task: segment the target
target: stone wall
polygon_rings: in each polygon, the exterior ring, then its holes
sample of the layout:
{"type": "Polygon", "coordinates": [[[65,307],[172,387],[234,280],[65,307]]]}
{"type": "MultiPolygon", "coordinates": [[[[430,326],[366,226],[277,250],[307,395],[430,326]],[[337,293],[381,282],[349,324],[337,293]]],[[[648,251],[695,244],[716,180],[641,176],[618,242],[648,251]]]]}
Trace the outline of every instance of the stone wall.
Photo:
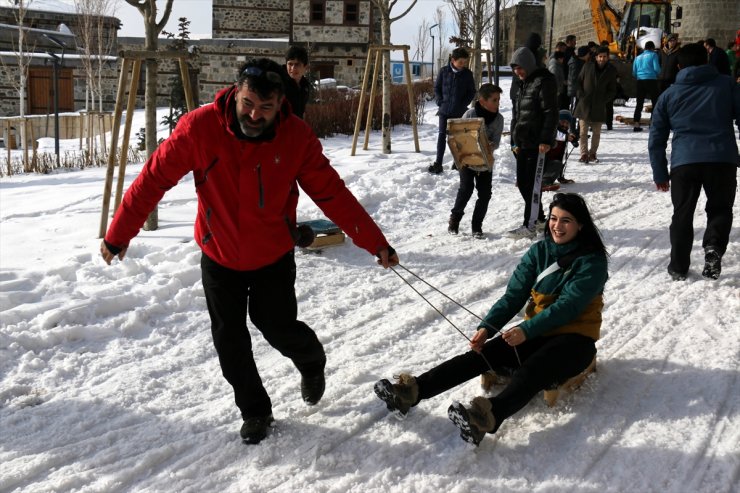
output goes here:
{"type": "Polygon", "coordinates": [[[291,4],[290,0],[214,0],[212,6],[212,37],[216,39],[221,38],[264,38],[289,37],[291,17],[290,19],[291,4]]]}
{"type": "Polygon", "coordinates": [[[504,55],[503,57],[505,64],[508,64],[512,54],[515,50],[525,44],[530,34],[534,32],[541,35],[546,47],[546,41],[543,36],[544,28],[545,11],[543,5],[538,3],[529,4],[523,2],[501,12],[501,23],[507,25],[502,31],[505,36],[502,45],[504,55]]]}

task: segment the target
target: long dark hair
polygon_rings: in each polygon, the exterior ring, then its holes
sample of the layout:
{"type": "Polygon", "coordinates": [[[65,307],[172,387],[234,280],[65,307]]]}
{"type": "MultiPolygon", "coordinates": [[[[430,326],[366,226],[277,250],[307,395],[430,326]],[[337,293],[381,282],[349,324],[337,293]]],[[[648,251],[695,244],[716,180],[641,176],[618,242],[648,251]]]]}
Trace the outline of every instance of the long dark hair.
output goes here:
{"type": "MultiPolygon", "coordinates": [[[[590,253],[599,253],[607,257],[609,256],[601,234],[594,222],[588,207],[585,201],[580,195],[573,193],[556,193],[549,207],[550,213],[555,206],[573,215],[582,227],[577,236],[578,241],[581,247],[590,253]]],[[[545,229],[545,237],[551,237],[549,223],[545,229]]]]}

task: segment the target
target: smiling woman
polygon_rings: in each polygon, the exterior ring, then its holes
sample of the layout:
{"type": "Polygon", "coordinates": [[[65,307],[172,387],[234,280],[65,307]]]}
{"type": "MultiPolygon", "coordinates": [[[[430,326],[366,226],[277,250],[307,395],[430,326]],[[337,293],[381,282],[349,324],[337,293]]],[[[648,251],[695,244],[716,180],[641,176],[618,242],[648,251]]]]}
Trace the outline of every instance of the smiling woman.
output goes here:
{"type": "Polygon", "coordinates": [[[487,433],[495,433],[504,421],[520,410],[539,392],[558,386],[587,369],[593,363],[596,353],[595,341],[599,340],[603,305],[603,291],[607,278],[607,252],[586,204],[580,194],[556,194],[550,206],[550,218],[544,239],[531,246],[520,262],[509,281],[505,294],[494,304],[470,341],[470,351],[455,357],[416,377],[402,373],[395,384],[383,379],[375,384],[375,392],[391,411],[404,415],[422,400],[431,398],[490,370],[499,375],[511,375],[511,382],[495,398],[476,397],[468,408],[457,402],[448,407],[448,417],[459,429],[463,440],[478,445],[487,433]],[[525,321],[503,333],[503,328],[526,304],[525,321]]]}

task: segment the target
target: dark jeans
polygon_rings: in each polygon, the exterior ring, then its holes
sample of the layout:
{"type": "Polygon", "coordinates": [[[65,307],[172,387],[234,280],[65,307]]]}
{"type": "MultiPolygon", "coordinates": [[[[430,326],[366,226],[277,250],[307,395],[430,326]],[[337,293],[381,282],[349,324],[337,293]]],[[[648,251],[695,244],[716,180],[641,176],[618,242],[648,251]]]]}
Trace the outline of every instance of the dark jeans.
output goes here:
{"type": "Polygon", "coordinates": [[[474,187],[477,191],[477,198],[474,209],[472,219],[472,231],[482,231],[482,224],[486,214],[492,191],[492,172],[475,172],[466,166],[459,170],[460,176],[460,183],[455,202],[453,207],[451,213],[459,219],[463,216],[465,208],[473,192],[474,187]]]}
{"type": "Polygon", "coordinates": [[[295,266],[294,255],[291,251],[275,263],[253,271],[236,271],[221,266],[204,254],[201,260],[202,278],[211,324],[212,336],[218,355],[223,375],[233,388],[236,402],[244,418],[269,415],[272,411],[270,398],[263,385],[253,357],[251,338],[246,323],[247,312],[255,327],[261,332],[267,342],[285,356],[291,359],[301,373],[311,375],[323,371],[326,361],[323,347],[311,328],[297,319],[297,305],[294,288],[295,276],[295,266]]]}
{"type": "Polygon", "coordinates": [[[505,419],[511,416],[521,409],[539,392],[560,384],[577,375],[586,369],[596,354],[595,340],[579,334],[562,334],[546,337],[539,337],[529,340],[515,347],[521,361],[520,367],[515,350],[499,337],[487,341],[482,352],[486,359],[472,351],[457,356],[418,376],[419,394],[420,399],[428,399],[459,385],[489,370],[486,360],[490,363],[494,371],[500,374],[513,374],[510,383],[497,395],[490,399],[497,429],[505,419]]]}
{"type": "Polygon", "coordinates": [[[654,110],[659,93],[658,81],[653,79],[645,80],[637,80],[636,82],[636,105],[633,117],[634,117],[634,124],[639,126],[645,98],[647,96],[651,101],[654,110]]]}
{"type": "Polygon", "coordinates": [[[462,114],[456,115],[446,115],[438,114],[439,122],[437,148],[436,158],[435,162],[441,165],[447,145],[447,120],[451,118],[458,118],[462,117],[462,114]]]}
{"type": "Polygon", "coordinates": [[[546,163],[542,180],[542,185],[552,185],[554,181],[562,177],[564,166],[563,162],[560,160],[547,160],[546,163]]]}
{"type": "Polygon", "coordinates": [[[530,149],[526,150],[522,149],[517,154],[516,162],[517,166],[516,170],[517,182],[517,186],[523,199],[525,204],[523,225],[534,228],[534,224],[528,224],[532,208],[533,202],[539,207],[537,218],[543,222],[545,217],[541,202],[541,191],[537,191],[536,197],[533,197],[533,193],[538,155],[538,149],[530,149]]]}
{"type": "Polygon", "coordinates": [[[735,198],[737,182],[737,168],[735,164],[707,163],[698,163],[679,166],[671,171],[671,197],[674,210],[670,227],[671,257],[669,267],[672,271],[684,274],[688,271],[690,263],[690,255],[694,238],[693,217],[701,189],[703,188],[707,199],[705,209],[707,217],[707,224],[702,243],[703,248],[711,246],[721,255],[726,251],[733,219],[732,210],[735,198]]]}

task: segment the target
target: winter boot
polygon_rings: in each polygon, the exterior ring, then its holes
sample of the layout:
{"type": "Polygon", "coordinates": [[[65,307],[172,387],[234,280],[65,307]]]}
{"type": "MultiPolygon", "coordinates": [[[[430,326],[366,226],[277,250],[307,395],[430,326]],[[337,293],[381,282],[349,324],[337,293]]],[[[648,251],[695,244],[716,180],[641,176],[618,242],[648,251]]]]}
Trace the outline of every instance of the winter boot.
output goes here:
{"type": "Polygon", "coordinates": [[[462,217],[455,214],[451,214],[449,219],[448,228],[448,233],[457,235],[459,232],[459,225],[461,218],[462,217]]]}
{"type": "Polygon", "coordinates": [[[588,153],[582,153],[579,159],[579,162],[586,164],[589,162],[588,153]]]}
{"type": "Polygon", "coordinates": [[[434,174],[440,174],[443,172],[443,168],[441,164],[436,162],[435,162],[430,166],[428,168],[428,172],[434,174]]]}
{"type": "Polygon", "coordinates": [[[240,435],[244,444],[257,444],[267,436],[267,432],[274,420],[272,414],[267,416],[251,417],[245,419],[240,431],[240,435]]]}
{"type": "Polygon", "coordinates": [[[598,157],[597,159],[596,153],[592,151],[591,153],[590,151],[588,158],[589,162],[599,162],[598,157]]]}
{"type": "Polygon", "coordinates": [[[702,276],[706,278],[715,280],[719,278],[721,271],[721,256],[715,249],[711,248],[707,248],[705,251],[705,264],[704,268],[702,272],[702,276]]]}
{"type": "Polygon", "coordinates": [[[490,400],[484,397],[475,397],[471,403],[470,407],[466,409],[463,405],[458,402],[454,402],[448,409],[448,417],[460,430],[460,435],[463,440],[478,446],[485,434],[494,430],[496,422],[492,412],[492,406],[490,400]]]}
{"type": "Polygon", "coordinates": [[[323,370],[319,374],[312,376],[302,376],[301,383],[301,392],[304,402],[309,405],[314,405],[318,403],[323,395],[325,390],[325,378],[323,370]]]}
{"type": "Polygon", "coordinates": [[[675,271],[669,267],[668,266],[667,271],[673,281],[685,281],[687,277],[687,273],[682,273],[675,271]]]}
{"type": "Polygon", "coordinates": [[[400,418],[405,417],[411,407],[417,404],[419,400],[419,390],[415,377],[408,374],[403,373],[395,377],[398,383],[392,384],[386,379],[378,381],[374,386],[374,392],[381,400],[385,402],[388,409],[400,418]]]}

